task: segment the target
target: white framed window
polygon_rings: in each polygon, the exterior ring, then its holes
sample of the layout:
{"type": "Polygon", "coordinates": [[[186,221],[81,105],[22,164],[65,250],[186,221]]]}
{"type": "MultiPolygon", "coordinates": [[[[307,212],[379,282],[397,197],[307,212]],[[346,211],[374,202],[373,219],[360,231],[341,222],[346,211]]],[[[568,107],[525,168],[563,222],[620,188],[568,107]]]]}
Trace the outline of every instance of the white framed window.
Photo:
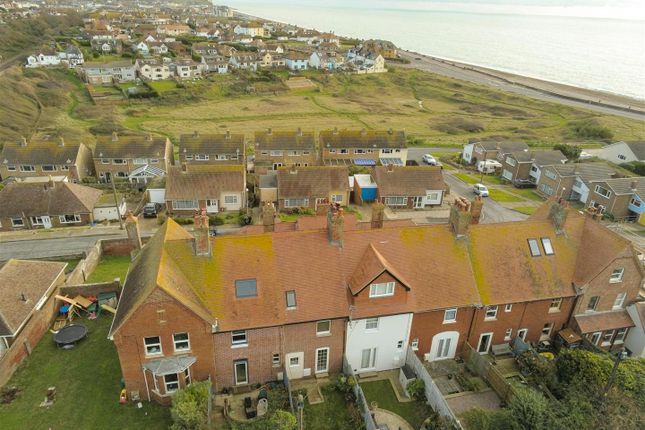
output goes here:
{"type": "Polygon", "coordinates": [[[600,340],[602,333],[603,332],[595,332],[590,335],[590,337],[588,334],[588,337],[590,341],[593,345],[598,345],[598,343],[600,340]]]}
{"type": "Polygon", "coordinates": [[[587,305],[586,311],[595,311],[596,308],[600,298],[599,296],[592,296],[589,301],[587,305]]]}
{"type": "Polygon", "coordinates": [[[12,227],[24,227],[24,220],[21,218],[11,218],[12,227]]]}
{"type": "Polygon", "coordinates": [[[186,386],[190,385],[191,381],[191,378],[189,368],[186,368],[183,373],[184,373],[184,378],[185,384],[186,386]]]}
{"type": "Polygon", "coordinates": [[[69,170],[69,166],[65,165],[61,165],[60,168],[61,171],[67,171],[69,170]]]}
{"type": "Polygon", "coordinates": [[[287,150],[287,155],[290,156],[298,156],[300,155],[299,151],[295,150],[289,150],[288,152],[287,150]]]}
{"type": "Polygon", "coordinates": [[[340,154],[349,154],[349,149],[342,148],[344,149],[339,149],[338,152],[340,154]]]}
{"type": "Polygon", "coordinates": [[[246,330],[237,330],[231,332],[231,338],[232,346],[244,346],[248,345],[247,334],[246,330]]]}
{"type": "Polygon", "coordinates": [[[190,349],[189,335],[185,332],[181,333],[177,333],[173,334],[173,338],[174,348],[175,352],[185,351],[189,351],[190,349]]]}
{"type": "Polygon", "coordinates": [[[398,342],[397,340],[397,349],[401,350],[403,347],[404,340],[403,342],[403,340],[399,340],[398,342]]]}
{"type": "Polygon", "coordinates": [[[81,222],[81,216],[77,214],[73,214],[75,215],[63,215],[59,216],[59,222],[63,224],[70,223],[77,223],[81,222]]]}
{"type": "Polygon", "coordinates": [[[309,203],[309,199],[305,198],[293,198],[289,199],[285,199],[284,202],[284,207],[286,208],[303,207],[308,207],[309,203]]]}
{"type": "Polygon", "coordinates": [[[35,167],[32,165],[21,165],[20,167],[20,171],[23,172],[33,172],[35,171],[35,167]]]}
{"type": "Polygon", "coordinates": [[[456,322],[457,310],[457,308],[452,308],[450,309],[446,309],[444,312],[444,316],[443,323],[452,323],[456,322]]]}
{"type": "Polygon", "coordinates": [[[316,362],[315,373],[323,373],[328,371],[329,353],[330,347],[322,347],[315,350],[316,358],[316,362]]]}
{"type": "Polygon", "coordinates": [[[485,320],[489,320],[496,319],[498,308],[497,304],[492,306],[486,306],[485,315],[485,320]]]}
{"type": "Polygon", "coordinates": [[[513,329],[512,328],[508,328],[507,330],[506,328],[504,339],[506,341],[510,341],[512,337],[512,333],[513,329]]]}
{"type": "Polygon", "coordinates": [[[179,379],[177,374],[166,374],[164,376],[165,392],[167,393],[171,393],[179,389],[179,379]]]}
{"type": "Polygon", "coordinates": [[[550,304],[549,311],[550,313],[554,312],[558,312],[561,310],[562,298],[556,298],[552,300],[550,304]]]}
{"type": "Polygon", "coordinates": [[[617,295],[615,300],[613,304],[613,310],[621,309],[622,308],[626,297],[626,293],[624,292],[622,292],[617,295]]]}
{"type": "Polygon", "coordinates": [[[343,203],[343,195],[341,194],[333,194],[331,197],[331,201],[335,203],[343,203]]]}
{"type": "Polygon", "coordinates": [[[16,166],[14,165],[7,165],[7,170],[10,171],[16,171],[16,166]]]}
{"type": "Polygon", "coordinates": [[[198,208],[198,204],[197,200],[174,200],[173,199],[172,204],[173,209],[179,209],[177,210],[186,209],[196,209],[198,208]]]}
{"type": "Polygon", "coordinates": [[[610,277],[610,283],[615,283],[622,282],[622,280],[624,273],[624,268],[620,268],[613,270],[613,271],[610,277]]]}
{"type": "Polygon", "coordinates": [[[208,161],[209,159],[209,155],[207,154],[195,154],[194,159],[197,161],[208,161]]]}
{"type": "Polygon", "coordinates": [[[226,204],[237,204],[238,202],[238,196],[236,195],[226,195],[224,198],[225,205],[226,204]]]}
{"type": "Polygon", "coordinates": [[[242,280],[235,280],[235,286],[236,298],[240,298],[255,297],[257,296],[257,283],[256,279],[244,279],[242,280]]]}
{"type": "Polygon", "coordinates": [[[417,351],[418,350],[419,340],[418,338],[413,338],[411,342],[411,348],[415,351],[417,351]]]}
{"type": "Polygon", "coordinates": [[[151,164],[157,164],[159,163],[159,159],[150,159],[149,162],[151,164]]]}
{"type": "Polygon", "coordinates": [[[630,205],[632,205],[640,208],[642,203],[640,199],[633,197],[635,198],[631,198],[630,203],[630,205]]]}
{"type": "Polygon", "coordinates": [[[145,165],[147,162],[148,161],[144,158],[134,158],[133,160],[133,164],[138,165],[145,165]]]}
{"type": "Polygon", "coordinates": [[[185,155],[185,160],[189,160],[187,161],[193,160],[193,155],[185,155]]]}
{"type": "Polygon", "coordinates": [[[115,165],[123,165],[127,164],[127,160],[123,159],[113,159],[112,162],[115,165]]]}
{"type": "Polygon", "coordinates": [[[557,176],[554,172],[550,170],[546,170],[545,172],[545,176],[550,179],[553,180],[554,180],[558,177],[557,176]]]}
{"type": "Polygon", "coordinates": [[[396,196],[394,197],[385,197],[384,200],[385,205],[390,206],[403,206],[407,205],[407,197],[400,196],[396,196]]]}
{"type": "Polygon", "coordinates": [[[516,160],[510,157],[506,157],[506,163],[511,166],[515,166],[516,164],[516,160]]]}
{"type": "Polygon", "coordinates": [[[550,239],[548,238],[541,238],[541,240],[543,247],[545,255],[550,256],[550,255],[554,255],[554,250],[550,239]]]}
{"type": "Polygon", "coordinates": [[[101,163],[104,164],[110,164],[110,159],[105,159],[104,157],[102,160],[101,158],[101,163]]]}
{"type": "Polygon", "coordinates": [[[543,327],[543,328],[541,332],[541,339],[543,339],[550,338],[551,332],[553,328],[554,324],[552,323],[546,323],[543,327]]]}
{"type": "Polygon", "coordinates": [[[151,337],[144,337],[145,355],[162,355],[162,347],[161,342],[159,336],[155,336],[151,337]]]}
{"type": "MultiPolygon", "coordinates": [[[[553,187],[552,187],[545,183],[542,183],[539,188],[544,194],[549,195],[553,195],[554,191],[553,187]]],[[[549,173],[548,170],[547,173],[549,173]]],[[[549,174],[545,175],[548,176],[548,175],[549,174]]]]}
{"type": "Polygon", "coordinates": [[[541,254],[537,239],[528,239],[528,243],[530,251],[531,256],[536,257],[541,255],[541,254]]]}
{"type": "Polygon", "coordinates": [[[614,340],[614,343],[621,343],[624,341],[628,329],[626,328],[622,328],[617,330],[616,336],[614,340]]]}
{"type": "Polygon", "coordinates": [[[526,337],[527,335],[528,329],[524,328],[518,330],[517,336],[523,340],[524,341],[526,341],[526,337]]]}
{"type": "Polygon", "coordinates": [[[505,307],[504,311],[507,312],[511,312],[512,310],[513,305],[511,304],[506,304],[505,307]]]}
{"type": "Polygon", "coordinates": [[[247,360],[239,360],[234,362],[234,374],[235,378],[234,379],[235,385],[243,385],[248,383],[248,364],[247,360]]]}
{"type": "Polygon", "coordinates": [[[325,335],[330,334],[331,328],[331,321],[329,320],[324,320],[316,322],[316,334],[319,335],[325,335]]]}
{"type": "Polygon", "coordinates": [[[41,168],[43,172],[52,172],[57,170],[56,166],[54,165],[42,165],[41,168]]]}
{"type": "Polygon", "coordinates": [[[294,356],[289,358],[289,366],[291,367],[295,367],[299,366],[299,358],[298,356],[294,356]]]}
{"type": "Polygon", "coordinates": [[[367,318],[366,321],[366,330],[377,330],[379,325],[379,319],[378,317],[375,317],[371,318],[367,318]]]}
{"type": "Polygon", "coordinates": [[[595,193],[608,199],[611,197],[612,193],[612,192],[606,189],[599,185],[596,185],[595,190],[594,188],[595,193]]]}
{"type": "Polygon", "coordinates": [[[604,333],[602,337],[602,341],[601,345],[603,346],[607,346],[611,344],[611,341],[615,333],[615,330],[609,330],[605,332],[604,333]]]}
{"type": "Polygon", "coordinates": [[[370,285],[369,297],[372,298],[392,296],[394,295],[394,291],[395,283],[393,282],[389,282],[385,283],[378,283],[370,285]]]}
{"type": "Polygon", "coordinates": [[[283,151],[281,150],[271,150],[270,152],[270,156],[276,157],[279,156],[283,156],[283,151]]]}
{"type": "Polygon", "coordinates": [[[272,365],[274,366],[278,366],[280,363],[280,354],[278,353],[273,353],[272,356],[272,365]]]}
{"type": "Polygon", "coordinates": [[[31,224],[35,226],[42,225],[43,225],[43,222],[42,217],[38,216],[33,216],[29,219],[31,220],[31,224]]]}
{"type": "Polygon", "coordinates": [[[361,353],[361,369],[367,369],[376,367],[376,360],[377,348],[371,348],[367,349],[363,349],[361,353]]]}
{"type": "Polygon", "coordinates": [[[296,295],[295,290],[290,290],[285,292],[286,304],[287,309],[295,309],[297,305],[296,300],[296,295]]]}
{"type": "Polygon", "coordinates": [[[364,154],[365,152],[365,150],[363,149],[354,149],[354,154],[364,154]]]}

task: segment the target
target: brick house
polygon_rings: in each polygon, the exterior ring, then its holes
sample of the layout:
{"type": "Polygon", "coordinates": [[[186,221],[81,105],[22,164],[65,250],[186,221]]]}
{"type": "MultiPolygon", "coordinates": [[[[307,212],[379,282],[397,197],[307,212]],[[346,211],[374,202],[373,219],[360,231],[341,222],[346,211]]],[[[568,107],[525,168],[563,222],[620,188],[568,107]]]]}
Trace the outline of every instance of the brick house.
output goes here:
{"type": "Polygon", "coordinates": [[[17,177],[50,176],[66,176],[71,181],[77,182],[86,177],[94,175],[94,168],[91,150],[83,143],[77,143],[65,142],[63,138],[55,139],[49,136],[42,136],[29,142],[25,139],[19,142],[5,142],[0,155],[0,178],[17,177]]]}
{"type": "Polygon", "coordinates": [[[505,156],[514,152],[518,153],[530,150],[527,144],[523,142],[505,141],[499,141],[489,140],[487,141],[471,141],[467,144],[465,144],[462,153],[462,159],[467,164],[475,164],[479,161],[490,159],[500,161],[504,160],[505,156]]]}
{"type": "Polygon", "coordinates": [[[264,174],[269,170],[276,170],[280,167],[304,167],[318,165],[318,160],[315,145],[314,132],[306,132],[300,129],[293,131],[275,131],[270,128],[264,131],[259,131],[255,132],[255,155],[254,166],[256,173],[264,174]]]}
{"type": "Polygon", "coordinates": [[[180,136],[179,149],[179,158],[180,164],[204,164],[227,165],[244,165],[246,160],[245,155],[245,141],[244,134],[232,134],[228,131],[220,134],[206,134],[202,135],[196,131],[191,134],[183,134],[180,136]]]}
{"type": "Polygon", "coordinates": [[[185,165],[181,168],[173,167],[169,170],[166,180],[166,192],[165,196],[168,213],[172,215],[191,216],[197,211],[203,209],[211,215],[222,211],[235,211],[246,207],[246,189],[245,170],[243,166],[191,165],[185,165]]]}
{"type": "MultiPolygon", "coordinates": [[[[366,225],[346,222],[340,210],[329,209],[325,228],[274,229],[271,205],[263,207],[263,226],[250,226],[252,232],[208,238],[208,218],[197,214],[193,236],[169,219],[137,256],[126,281],[110,334],[117,348],[127,389],[141,392],[143,398],[167,401],[169,394],[190,381],[211,376],[216,390],[231,387],[235,390],[282,377],[284,371],[293,379],[340,372],[343,354],[358,374],[401,367],[408,345],[427,361],[453,358],[466,340],[482,354],[519,336],[531,342],[550,339],[565,326],[585,332],[590,320],[604,338],[610,330],[616,345],[628,323],[613,317],[625,311],[616,309],[617,294],[624,292],[623,305],[633,301],[644,276],[630,244],[592,219],[549,201],[527,221],[482,225],[476,223],[481,206],[460,201],[452,207],[449,225],[414,226],[385,224],[377,221],[366,225]],[[592,295],[605,295],[610,310],[598,307],[596,313],[578,315],[592,295]],[[622,269],[620,282],[608,282],[618,268],[622,269]]],[[[325,217],[310,217],[316,224],[325,217]]]]}
{"type": "Polygon", "coordinates": [[[514,152],[509,153],[501,160],[502,168],[501,177],[511,182],[518,180],[525,181],[529,180],[536,183],[539,178],[539,173],[541,168],[545,166],[557,164],[563,164],[568,160],[560,150],[553,150],[551,151],[540,151],[532,152],[528,151],[514,152]]]}
{"type": "Polygon", "coordinates": [[[630,219],[645,223],[645,218],[642,213],[645,213],[645,177],[628,177],[614,179],[590,181],[590,188],[586,206],[590,208],[594,208],[601,213],[606,213],[612,216],[617,220],[630,219]]]}
{"type": "Polygon", "coordinates": [[[320,207],[327,208],[331,202],[346,206],[349,202],[349,181],[347,168],[338,166],[334,167],[328,166],[294,167],[288,168],[280,168],[277,172],[277,193],[278,209],[283,212],[295,208],[307,208],[316,210],[320,207]]]}
{"type": "Polygon", "coordinates": [[[172,144],[167,137],[147,136],[119,136],[116,132],[110,137],[98,137],[94,153],[94,164],[97,177],[100,182],[108,182],[113,178],[145,183],[150,179],[157,176],[163,176],[174,163],[173,149],[172,144]]]}
{"type": "Polygon", "coordinates": [[[322,163],[326,165],[341,165],[358,164],[365,165],[390,164],[405,165],[407,160],[407,145],[405,131],[383,130],[339,130],[335,128],[331,130],[320,131],[319,139],[322,163]]]}
{"type": "Polygon", "coordinates": [[[88,225],[94,221],[93,211],[102,194],[101,190],[73,183],[52,181],[45,183],[38,183],[16,182],[9,184],[0,191],[0,231],[10,231],[18,229],[58,228],[59,227],[88,225]]]}
{"type": "Polygon", "coordinates": [[[49,328],[53,320],[58,314],[56,303],[53,297],[65,280],[65,271],[66,263],[22,260],[11,259],[5,265],[0,268],[0,312],[0,385],[5,384],[18,366],[37,344],[49,328]]]}
{"type": "Polygon", "coordinates": [[[378,200],[389,207],[407,209],[422,209],[428,206],[442,205],[444,195],[448,192],[448,187],[444,181],[441,168],[432,166],[412,166],[408,167],[389,165],[387,166],[378,166],[374,168],[374,179],[378,188],[378,200]]]}
{"type": "Polygon", "coordinates": [[[587,203],[590,190],[590,182],[596,180],[601,180],[620,177],[616,170],[604,162],[595,162],[591,163],[558,164],[545,167],[541,169],[541,173],[537,182],[537,193],[546,198],[554,197],[587,203]]]}

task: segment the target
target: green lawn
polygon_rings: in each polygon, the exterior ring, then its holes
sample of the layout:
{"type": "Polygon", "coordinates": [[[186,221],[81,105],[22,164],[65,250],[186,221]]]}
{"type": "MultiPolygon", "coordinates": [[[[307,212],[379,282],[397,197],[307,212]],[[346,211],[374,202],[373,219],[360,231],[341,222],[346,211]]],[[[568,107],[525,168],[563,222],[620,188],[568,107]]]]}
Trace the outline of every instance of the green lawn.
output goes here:
{"type": "Polygon", "coordinates": [[[479,178],[475,178],[471,175],[470,175],[463,173],[456,173],[452,175],[454,176],[467,184],[474,184],[479,183],[479,178]]]}
{"type": "Polygon", "coordinates": [[[520,207],[516,207],[512,208],[514,210],[523,214],[530,215],[532,215],[538,208],[539,207],[529,206],[524,206],[520,207]]]}
{"type": "Polygon", "coordinates": [[[279,214],[279,219],[283,222],[296,222],[299,217],[306,216],[312,216],[314,215],[306,214],[279,214]]]}
{"type": "Polygon", "coordinates": [[[87,280],[87,283],[109,282],[118,277],[121,281],[122,284],[125,280],[128,268],[131,262],[130,256],[103,256],[103,257],[96,268],[92,273],[87,280]]]}
{"type": "Polygon", "coordinates": [[[11,404],[0,404],[0,426],[3,430],[42,429],[79,429],[90,428],[95,430],[154,429],[167,429],[170,424],[169,410],[154,403],[143,402],[143,408],[139,409],[132,404],[120,405],[121,371],[115,348],[106,337],[112,320],[104,314],[98,319],[77,321],[88,327],[88,336],[73,349],[63,350],[55,347],[50,333],[46,334],[6,386],[16,386],[20,390],[17,398],[11,404]],[[48,408],[38,407],[45,397],[47,387],[56,386],[57,393],[54,405],[48,408]]]}
{"type": "Polygon", "coordinates": [[[507,192],[503,191],[499,189],[489,189],[489,197],[499,202],[519,202],[523,201],[523,199],[507,192]]]}
{"type": "Polygon", "coordinates": [[[159,94],[177,89],[176,81],[172,80],[162,80],[158,81],[150,81],[146,83],[152,88],[159,94]]]}
{"type": "Polygon", "coordinates": [[[376,401],[379,408],[385,409],[394,412],[406,420],[414,429],[418,429],[426,418],[432,415],[432,409],[427,405],[423,403],[415,401],[402,403],[398,401],[389,380],[380,380],[371,382],[361,383],[361,387],[369,405],[372,401],[376,401]]]}
{"type": "Polygon", "coordinates": [[[343,394],[329,386],[322,387],[322,392],[325,402],[313,405],[305,404],[304,413],[305,428],[308,430],[325,430],[329,429],[342,430],[355,430],[347,406],[347,401],[343,394]]]}

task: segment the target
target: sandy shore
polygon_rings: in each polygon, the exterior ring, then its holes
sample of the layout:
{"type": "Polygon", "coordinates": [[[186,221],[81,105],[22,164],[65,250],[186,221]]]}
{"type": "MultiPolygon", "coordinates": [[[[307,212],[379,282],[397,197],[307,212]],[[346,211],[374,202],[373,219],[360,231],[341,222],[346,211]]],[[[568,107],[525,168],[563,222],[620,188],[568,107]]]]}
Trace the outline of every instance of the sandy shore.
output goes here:
{"type": "Polygon", "coordinates": [[[645,101],[609,93],[585,89],[563,84],[546,81],[453,61],[402,50],[399,52],[402,58],[409,60],[411,64],[401,64],[402,67],[414,68],[435,73],[449,77],[495,87],[507,91],[544,100],[597,111],[641,120],[645,120],[645,101]]]}

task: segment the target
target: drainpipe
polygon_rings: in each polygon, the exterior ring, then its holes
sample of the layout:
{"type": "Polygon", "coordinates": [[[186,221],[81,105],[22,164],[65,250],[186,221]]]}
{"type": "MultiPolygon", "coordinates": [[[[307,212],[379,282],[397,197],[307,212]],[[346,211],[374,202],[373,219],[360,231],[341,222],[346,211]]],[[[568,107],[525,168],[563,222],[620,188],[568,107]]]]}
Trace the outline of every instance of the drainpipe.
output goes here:
{"type": "Polygon", "coordinates": [[[475,321],[477,310],[484,308],[482,304],[474,304],[476,305],[472,305],[473,311],[472,318],[471,316],[471,321],[467,336],[465,341],[468,342],[472,333],[475,321]]]}
{"type": "Polygon", "coordinates": [[[148,382],[147,383],[147,378],[145,369],[142,365],[142,371],[144,378],[146,389],[147,394],[147,398],[150,403],[151,399],[148,382]]]}

